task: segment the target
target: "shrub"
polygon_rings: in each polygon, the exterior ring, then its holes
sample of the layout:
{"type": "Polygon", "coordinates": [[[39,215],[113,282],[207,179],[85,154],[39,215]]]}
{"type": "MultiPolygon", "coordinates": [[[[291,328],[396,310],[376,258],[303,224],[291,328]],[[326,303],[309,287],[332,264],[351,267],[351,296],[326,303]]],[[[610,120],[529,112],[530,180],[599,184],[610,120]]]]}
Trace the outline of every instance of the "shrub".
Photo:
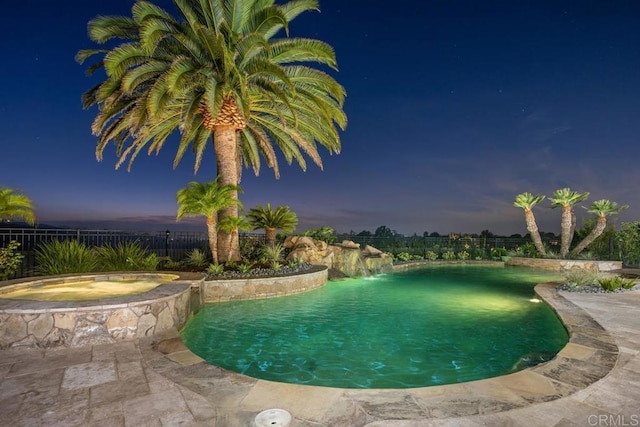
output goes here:
{"type": "Polygon", "coordinates": [[[612,292],[617,290],[621,288],[626,289],[631,289],[635,284],[635,280],[631,279],[626,279],[620,276],[613,276],[611,277],[607,277],[599,279],[598,282],[603,289],[612,292]]]}
{"type": "Polygon", "coordinates": [[[245,274],[251,271],[253,267],[253,264],[249,262],[245,262],[240,264],[237,266],[237,269],[240,273],[245,274]]]}
{"type": "Polygon", "coordinates": [[[554,251],[547,248],[545,258],[552,259],[560,259],[562,258],[559,253],[554,251]]]}
{"type": "Polygon", "coordinates": [[[36,257],[36,269],[39,274],[46,275],[54,275],[72,273],[82,273],[95,271],[98,265],[98,260],[95,249],[75,240],[55,240],[41,244],[35,251],[36,257]]]}
{"type": "Polygon", "coordinates": [[[328,244],[332,244],[336,242],[337,238],[336,234],[334,229],[330,227],[323,227],[319,229],[312,228],[308,230],[303,233],[303,236],[307,236],[312,238],[316,240],[320,240],[325,242],[328,244]]]}
{"type": "Polygon", "coordinates": [[[470,252],[470,258],[472,258],[476,260],[481,260],[487,258],[486,252],[484,248],[478,247],[473,247],[470,252]]]}
{"type": "Polygon", "coordinates": [[[138,266],[138,269],[144,271],[156,271],[160,262],[160,258],[157,254],[153,253],[150,254],[146,256],[138,266]]]}
{"type": "Polygon", "coordinates": [[[262,261],[269,263],[278,263],[282,258],[284,251],[284,246],[279,243],[273,243],[275,244],[265,245],[262,249],[262,261]]]}
{"type": "Polygon", "coordinates": [[[405,252],[401,252],[396,255],[396,259],[399,261],[404,262],[408,261],[411,259],[411,255],[409,253],[405,252]]]}
{"type": "Polygon", "coordinates": [[[262,256],[263,243],[263,239],[253,236],[247,236],[247,237],[240,239],[240,254],[242,259],[246,259],[254,262],[258,262],[262,256]]]}
{"type": "Polygon", "coordinates": [[[576,290],[582,288],[592,286],[598,283],[599,278],[599,274],[594,271],[583,269],[573,269],[564,273],[565,281],[565,285],[568,289],[572,290],[576,290]]]}
{"type": "Polygon", "coordinates": [[[521,247],[517,247],[507,252],[507,256],[514,257],[524,257],[521,247]]]}
{"type": "Polygon", "coordinates": [[[176,261],[175,261],[169,257],[161,257],[163,258],[159,258],[159,263],[161,264],[161,268],[164,270],[179,270],[182,266],[180,262],[176,261]]]}
{"type": "Polygon", "coordinates": [[[636,267],[640,266],[640,221],[634,221],[632,222],[625,222],[621,224],[621,229],[616,233],[615,238],[618,245],[619,246],[620,256],[624,264],[628,266],[632,266],[636,267]]]}
{"type": "Polygon", "coordinates": [[[442,254],[442,258],[445,260],[455,260],[456,258],[456,254],[452,251],[447,251],[442,254]]]}
{"type": "Polygon", "coordinates": [[[432,251],[427,251],[425,255],[425,258],[428,260],[434,261],[438,259],[438,255],[436,252],[432,251]]]}
{"type": "Polygon", "coordinates": [[[599,279],[598,282],[602,288],[603,289],[607,291],[614,291],[621,287],[621,283],[617,280],[618,278],[616,275],[615,277],[611,277],[603,278],[599,279]]]}
{"type": "Polygon", "coordinates": [[[0,248],[0,280],[6,280],[10,276],[14,274],[20,265],[24,256],[16,251],[20,244],[19,242],[15,241],[10,241],[7,247],[4,248],[0,248]]]}
{"type": "Polygon", "coordinates": [[[292,269],[297,267],[304,263],[303,262],[301,259],[292,259],[287,262],[287,266],[292,269]]]}
{"type": "Polygon", "coordinates": [[[466,251],[462,251],[458,253],[457,253],[456,257],[460,260],[467,260],[469,257],[469,253],[466,251]]]}
{"type": "Polygon", "coordinates": [[[498,260],[503,256],[507,256],[508,252],[505,248],[501,247],[494,247],[496,248],[491,248],[490,253],[492,259],[498,259],[498,260]]]}
{"type": "Polygon", "coordinates": [[[277,261],[272,261],[270,265],[270,268],[276,272],[281,270],[283,266],[277,261]]]}
{"type": "Polygon", "coordinates": [[[214,276],[218,275],[224,272],[224,265],[222,264],[214,263],[209,265],[206,271],[207,275],[214,276]]]}
{"type": "Polygon", "coordinates": [[[196,248],[187,253],[187,255],[185,259],[185,263],[193,267],[200,268],[204,268],[208,263],[208,257],[205,251],[200,249],[196,248]]]}
{"type": "Polygon", "coordinates": [[[147,250],[141,247],[139,242],[129,242],[124,244],[120,243],[115,247],[108,245],[100,247],[94,249],[97,257],[97,270],[104,271],[135,271],[142,270],[146,271],[155,270],[159,262],[159,257],[155,254],[149,254],[147,250]]]}
{"type": "Polygon", "coordinates": [[[624,289],[632,289],[636,284],[636,280],[634,279],[626,279],[622,278],[621,277],[622,281],[621,287],[624,289]]]}
{"type": "Polygon", "coordinates": [[[533,242],[528,242],[520,247],[518,251],[522,254],[520,256],[532,258],[537,258],[541,257],[541,255],[538,251],[533,242]]]}
{"type": "Polygon", "coordinates": [[[596,260],[598,259],[597,255],[592,252],[588,251],[585,251],[580,253],[574,258],[578,259],[583,260],[596,260]]]}

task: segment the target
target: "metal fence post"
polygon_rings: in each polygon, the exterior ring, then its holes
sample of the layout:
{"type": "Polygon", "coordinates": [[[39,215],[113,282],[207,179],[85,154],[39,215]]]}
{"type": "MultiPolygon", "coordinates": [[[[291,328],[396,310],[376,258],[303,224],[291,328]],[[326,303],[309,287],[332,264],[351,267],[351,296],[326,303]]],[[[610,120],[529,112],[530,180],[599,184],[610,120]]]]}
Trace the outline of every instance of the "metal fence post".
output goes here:
{"type": "Polygon", "coordinates": [[[169,244],[170,234],[170,230],[166,230],[165,233],[165,257],[168,257],[169,255],[169,244]]]}

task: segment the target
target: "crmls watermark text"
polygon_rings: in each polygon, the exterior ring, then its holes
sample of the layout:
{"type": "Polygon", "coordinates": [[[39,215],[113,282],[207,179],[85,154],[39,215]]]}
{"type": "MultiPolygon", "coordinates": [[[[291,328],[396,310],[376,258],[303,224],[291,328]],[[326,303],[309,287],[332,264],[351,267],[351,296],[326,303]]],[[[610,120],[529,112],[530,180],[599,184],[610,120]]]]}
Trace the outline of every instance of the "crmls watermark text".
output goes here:
{"type": "Polygon", "coordinates": [[[634,414],[629,416],[621,415],[590,415],[588,418],[588,422],[589,426],[608,427],[636,427],[640,426],[640,414],[634,414]]]}

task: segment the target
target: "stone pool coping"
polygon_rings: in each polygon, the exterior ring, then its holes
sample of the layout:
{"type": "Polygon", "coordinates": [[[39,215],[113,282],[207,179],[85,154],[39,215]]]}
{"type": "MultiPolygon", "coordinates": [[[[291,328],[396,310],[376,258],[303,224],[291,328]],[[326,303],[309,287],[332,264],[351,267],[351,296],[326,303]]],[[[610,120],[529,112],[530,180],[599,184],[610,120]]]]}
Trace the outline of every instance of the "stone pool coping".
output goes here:
{"type": "Polygon", "coordinates": [[[498,413],[567,397],[606,377],[617,363],[619,350],[612,336],[583,309],[569,301],[557,292],[558,283],[547,283],[536,285],[535,291],[558,314],[570,334],[569,342],[551,361],[508,375],[470,382],[438,386],[404,389],[345,389],[280,383],[252,378],[214,366],[204,361],[185,347],[176,331],[162,339],[157,337],[140,341],[140,351],[147,365],[172,381],[204,397],[230,417],[249,422],[256,413],[268,408],[281,408],[287,410],[297,419],[325,425],[343,425],[360,426],[385,420],[425,420],[498,413]]]}

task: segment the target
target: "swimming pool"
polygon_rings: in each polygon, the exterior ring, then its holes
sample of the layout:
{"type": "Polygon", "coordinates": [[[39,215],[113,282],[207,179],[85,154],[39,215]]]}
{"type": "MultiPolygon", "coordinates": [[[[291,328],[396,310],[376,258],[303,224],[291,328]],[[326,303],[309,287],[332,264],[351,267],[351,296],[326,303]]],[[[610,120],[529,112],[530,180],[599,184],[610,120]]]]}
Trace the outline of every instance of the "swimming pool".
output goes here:
{"type": "Polygon", "coordinates": [[[464,265],[444,265],[379,276],[372,279],[353,279],[328,283],[325,287],[303,294],[265,300],[241,301],[207,305],[188,322],[182,333],[183,339],[191,350],[212,364],[256,378],[284,382],[346,388],[406,388],[455,383],[503,375],[551,358],[567,343],[568,337],[565,328],[552,310],[534,296],[533,285],[558,278],[557,274],[527,269],[464,265]]]}

